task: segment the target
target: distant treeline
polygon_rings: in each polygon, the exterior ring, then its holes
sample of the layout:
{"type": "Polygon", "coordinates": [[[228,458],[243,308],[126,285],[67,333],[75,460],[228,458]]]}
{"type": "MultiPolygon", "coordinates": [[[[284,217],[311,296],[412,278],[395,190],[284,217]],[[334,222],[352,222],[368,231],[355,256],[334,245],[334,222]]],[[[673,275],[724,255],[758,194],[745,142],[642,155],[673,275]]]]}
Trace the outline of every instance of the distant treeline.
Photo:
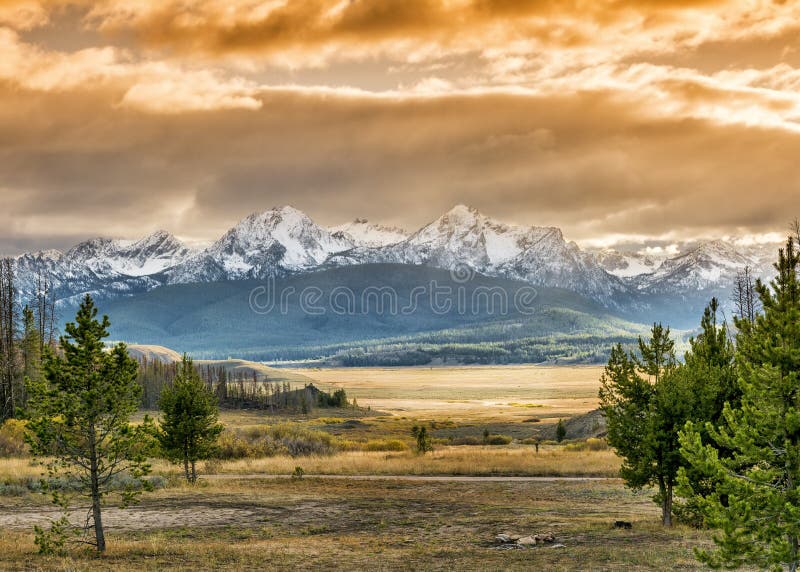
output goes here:
{"type": "Polygon", "coordinates": [[[429,343],[366,344],[341,351],[327,360],[333,364],[350,367],[426,365],[435,362],[462,364],[482,364],[549,363],[581,364],[602,363],[607,361],[610,352],[609,343],[628,345],[636,343],[637,337],[630,335],[604,337],[587,335],[583,336],[550,336],[542,338],[525,338],[501,342],[435,344],[429,343]]]}
{"type": "MultiPolygon", "coordinates": [[[[308,413],[317,408],[342,408],[356,405],[349,402],[344,389],[339,389],[331,393],[321,390],[312,384],[296,387],[287,382],[273,382],[260,379],[255,371],[240,371],[230,372],[223,366],[208,365],[194,366],[206,386],[218,397],[220,407],[231,409],[254,409],[265,410],[277,413],[308,413]]],[[[162,390],[171,385],[177,373],[180,364],[176,362],[171,363],[139,357],[138,380],[143,389],[141,406],[145,409],[156,409],[162,390]]]]}

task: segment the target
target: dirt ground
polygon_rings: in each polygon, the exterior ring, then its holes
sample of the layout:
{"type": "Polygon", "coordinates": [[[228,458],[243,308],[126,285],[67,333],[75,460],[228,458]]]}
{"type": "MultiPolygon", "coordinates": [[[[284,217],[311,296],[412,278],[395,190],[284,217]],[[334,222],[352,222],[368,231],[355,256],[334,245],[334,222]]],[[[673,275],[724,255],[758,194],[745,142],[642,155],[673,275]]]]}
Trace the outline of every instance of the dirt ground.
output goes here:
{"type": "Polygon", "coordinates": [[[615,481],[492,480],[306,479],[272,479],[209,480],[194,487],[167,488],[145,496],[140,506],[123,511],[109,508],[104,514],[109,530],[109,553],[100,559],[80,551],[67,558],[45,559],[34,553],[31,526],[57,514],[38,496],[9,499],[1,513],[0,568],[11,570],[49,569],[62,570],[294,570],[485,570],[489,569],[600,570],[700,570],[692,555],[692,547],[709,544],[706,535],[686,528],[662,529],[658,524],[658,510],[645,493],[634,494],[615,481]],[[525,550],[498,550],[493,542],[495,535],[505,532],[524,534],[553,532],[562,548],[537,547],[525,550]],[[619,519],[633,521],[632,531],[613,530],[612,522],[619,519]]]}

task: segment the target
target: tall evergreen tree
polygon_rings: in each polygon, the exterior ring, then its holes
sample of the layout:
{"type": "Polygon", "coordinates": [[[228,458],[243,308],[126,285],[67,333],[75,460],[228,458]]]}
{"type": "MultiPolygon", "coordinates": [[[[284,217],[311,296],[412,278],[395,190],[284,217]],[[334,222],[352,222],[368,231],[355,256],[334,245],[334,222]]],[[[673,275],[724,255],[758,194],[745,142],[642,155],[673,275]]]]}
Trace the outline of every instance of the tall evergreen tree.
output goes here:
{"type": "Polygon", "coordinates": [[[224,427],[218,423],[218,410],[217,397],[213,391],[208,388],[193,365],[192,361],[185,353],[172,386],[164,387],[159,400],[159,406],[162,412],[158,437],[163,451],[171,461],[183,464],[186,480],[191,483],[197,482],[196,462],[210,457],[215,448],[216,441],[224,427]]]}
{"type": "MultiPolygon", "coordinates": [[[[128,356],[126,346],[120,343],[110,351],[105,351],[103,341],[108,335],[109,319],[96,320],[98,311],[88,294],[81,303],[75,322],[66,324],[66,335],[60,338],[60,355],[46,350],[43,381],[29,384],[31,418],[28,426],[30,430],[29,443],[34,453],[45,458],[50,477],[60,477],[76,484],[79,493],[89,498],[92,507],[86,521],[93,523],[96,551],[104,552],[106,545],[102,516],[102,507],[106,496],[115,489],[115,477],[127,472],[133,479],[120,491],[123,506],[135,501],[138,494],[150,485],[143,477],[150,471],[145,459],[143,444],[147,431],[147,425],[132,427],[128,419],[137,409],[142,388],[136,383],[137,363],[128,356]]],[[[68,511],[68,498],[55,492],[53,499],[68,511]]]]}
{"type": "MultiPolygon", "coordinates": [[[[739,403],[741,392],[738,385],[735,361],[735,350],[725,323],[719,324],[717,318],[719,307],[717,299],[712,299],[704,312],[700,326],[700,333],[690,340],[690,348],[684,356],[684,362],[680,369],[687,385],[693,409],[690,420],[702,424],[709,422],[716,427],[723,421],[722,414],[726,403],[736,407],[739,403]]],[[[690,466],[686,466],[684,479],[675,513],[685,522],[698,526],[703,524],[702,512],[696,502],[696,498],[712,493],[717,484],[711,476],[702,473],[690,466]]],[[[708,443],[710,438],[703,425],[700,430],[703,443],[708,443]]]]}
{"type": "Polygon", "coordinates": [[[711,476],[717,484],[713,492],[696,498],[707,524],[722,531],[715,539],[717,550],[697,552],[700,559],[710,565],[732,567],[748,564],[777,569],[784,566],[795,572],[800,565],[800,369],[800,287],[797,274],[800,261],[793,239],[789,239],[776,264],[777,276],[768,287],[758,281],[756,288],[764,312],[752,321],[738,319],[737,362],[741,395],[739,406],[724,405],[723,422],[719,428],[708,422],[705,427],[712,443],[704,444],[699,426],[689,423],[681,436],[684,455],[698,472],[711,476]]]}
{"type": "Polygon", "coordinates": [[[600,403],[607,420],[609,443],[623,459],[620,473],[627,486],[636,489],[655,484],[659,490],[653,499],[662,507],[662,523],[666,526],[672,525],[672,506],[673,490],[682,460],[677,435],[690,413],[691,396],[687,395],[685,379],[677,373],[673,342],[668,328],[654,323],[649,340],[639,339],[639,356],[625,351],[620,344],[613,348],[606,368],[601,378],[600,403]]]}

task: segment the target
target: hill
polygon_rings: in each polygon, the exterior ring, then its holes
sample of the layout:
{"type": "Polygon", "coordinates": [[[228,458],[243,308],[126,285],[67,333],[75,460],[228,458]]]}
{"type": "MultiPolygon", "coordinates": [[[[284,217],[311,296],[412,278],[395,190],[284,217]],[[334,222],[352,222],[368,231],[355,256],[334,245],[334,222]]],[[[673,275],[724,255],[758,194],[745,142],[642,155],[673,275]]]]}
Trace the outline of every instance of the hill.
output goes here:
{"type": "MultiPolygon", "coordinates": [[[[224,368],[227,373],[237,377],[242,373],[246,377],[250,377],[255,373],[257,380],[261,381],[298,383],[307,384],[315,381],[307,376],[268,366],[262,363],[240,359],[227,358],[214,360],[208,359],[194,360],[194,364],[201,368],[209,367],[213,369],[224,368]]],[[[159,345],[127,344],[128,354],[139,360],[145,359],[149,361],[156,360],[166,363],[174,363],[182,360],[182,354],[172,349],[159,345]]]]}
{"type": "Polygon", "coordinates": [[[232,354],[252,360],[337,360],[346,365],[368,365],[358,356],[385,356],[372,364],[428,363],[436,359],[473,362],[534,362],[558,359],[593,361],[604,359],[609,340],[632,341],[644,327],[625,320],[599,304],[565,289],[530,286],[524,282],[474,275],[463,277],[430,267],[395,264],[370,264],[337,268],[273,279],[164,286],[135,296],[103,302],[100,309],[111,317],[113,337],[134,343],[182,348],[198,359],[219,359],[232,354]]]}

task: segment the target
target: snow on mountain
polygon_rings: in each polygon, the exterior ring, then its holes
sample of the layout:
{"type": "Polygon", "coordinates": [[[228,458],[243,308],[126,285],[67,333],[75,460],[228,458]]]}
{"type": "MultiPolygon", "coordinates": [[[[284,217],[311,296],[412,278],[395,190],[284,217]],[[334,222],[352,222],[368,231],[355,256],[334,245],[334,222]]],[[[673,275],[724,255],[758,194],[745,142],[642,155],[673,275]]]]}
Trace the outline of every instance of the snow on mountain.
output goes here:
{"type": "Polygon", "coordinates": [[[125,276],[145,276],[159,273],[181,262],[193,254],[193,251],[168,232],[160,230],[138,241],[115,240],[104,238],[93,238],[77,245],[65,253],[64,258],[74,265],[81,265],[91,270],[100,276],[120,275],[125,276]]]}
{"type": "Polygon", "coordinates": [[[50,276],[59,299],[70,302],[88,292],[99,298],[111,298],[149,290],[163,284],[224,281],[312,271],[337,266],[371,263],[392,263],[425,265],[452,270],[466,266],[478,273],[521,280],[536,285],[570,289],[609,306],[640,305],[643,296],[670,297],[702,296],[731,287],[737,272],[749,264],[757,276],[769,276],[776,249],[774,245],[743,246],[721,240],[702,242],[669,259],[610,250],[591,252],[565,240],[559,228],[512,225],[493,220],[474,209],[460,204],[412,234],[359,219],[330,229],[319,226],[304,213],[288,205],[249,215],[205,249],[192,249],[167,232],[161,230],[135,242],[94,237],[64,252],[46,251],[24,254],[15,259],[22,298],[30,297],[36,289],[36,276],[41,273],[50,276]]]}
{"type": "Polygon", "coordinates": [[[606,249],[595,252],[594,254],[598,262],[607,272],[621,278],[628,278],[640,275],[654,272],[660,265],[663,261],[647,255],[633,252],[623,252],[612,249],[606,249]]]}
{"type": "Polygon", "coordinates": [[[128,241],[103,238],[93,238],[78,244],[64,253],[52,250],[20,255],[15,261],[21,296],[27,300],[35,295],[39,275],[46,276],[51,282],[57,297],[63,301],[89,293],[99,299],[143,291],[159,286],[160,282],[151,276],[180,263],[193,253],[169,232],[159,231],[137,241],[128,241]]]}
{"type": "Polygon", "coordinates": [[[685,252],[664,261],[656,271],[637,277],[635,284],[639,290],[655,293],[668,293],[693,292],[724,288],[729,288],[734,283],[737,273],[747,266],[754,266],[755,260],[739,252],[731,243],[720,240],[702,242],[685,252]]]}
{"type": "Polygon", "coordinates": [[[349,249],[354,246],[353,239],[341,234],[335,234],[313,222],[306,214],[290,206],[285,206],[252,214],[241,221],[207,249],[168,271],[170,283],[218,280],[231,280],[262,277],[274,272],[287,272],[309,270],[319,266],[333,253],[349,249]]]}
{"type": "Polygon", "coordinates": [[[628,288],[618,277],[612,275],[603,269],[592,254],[581,250],[576,243],[565,241],[560,229],[554,228],[545,233],[534,243],[530,244],[516,257],[502,265],[498,270],[501,275],[525,281],[537,285],[569,289],[609,306],[620,306],[619,298],[627,292],[628,288]]]}
{"type": "Polygon", "coordinates": [[[493,269],[517,256],[530,245],[538,241],[549,229],[534,227],[522,227],[509,225],[492,220],[473,208],[462,205],[458,205],[439,218],[410,236],[403,244],[411,261],[427,263],[445,268],[451,268],[458,264],[466,264],[476,269],[485,270],[493,269]]]}
{"type": "Polygon", "coordinates": [[[498,222],[467,206],[458,205],[439,218],[425,226],[401,242],[381,248],[357,248],[333,255],[327,262],[332,265],[346,265],[381,262],[427,265],[452,270],[465,266],[478,273],[519,279],[543,286],[568,288],[606,303],[612,303],[612,298],[625,290],[625,286],[615,277],[605,272],[590,255],[584,252],[574,243],[566,243],[559,229],[552,227],[525,227],[498,222]]]}
{"type": "Polygon", "coordinates": [[[348,240],[357,246],[368,247],[380,247],[398,243],[408,238],[409,234],[404,230],[396,227],[392,227],[371,223],[365,219],[358,218],[353,221],[329,229],[334,236],[341,237],[348,240]]]}

